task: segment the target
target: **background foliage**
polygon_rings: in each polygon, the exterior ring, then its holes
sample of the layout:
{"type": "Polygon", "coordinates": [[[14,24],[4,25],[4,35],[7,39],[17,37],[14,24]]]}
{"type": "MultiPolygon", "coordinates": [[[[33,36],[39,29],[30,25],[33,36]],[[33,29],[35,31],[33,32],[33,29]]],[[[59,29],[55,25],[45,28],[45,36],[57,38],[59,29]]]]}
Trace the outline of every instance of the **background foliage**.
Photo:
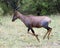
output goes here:
{"type": "MultiPolygon", "coordinates": [[[[38,15],[39,12],[39,15],[48,15],[53,14],[60,13],[60,0],[18,0],[18,7],[19,5],[20,7],[20,12],[24,13],[24,14],[28,13],[26,14],[34,14],[38,15]]],[[[2,9],[3,13],[3,14],[10,13],[11,13],[12,9],[10,5],[9,6],[7,1],[11,1],[12,3],[12,1],[16,2],[17,0],[0,0],[0,8],[2,9]]]]}
{"type": "Polygon", "coordinates": [[[60,21],[59,23],[60,19],[60,15],[52,15],[50,14],[55,14],[60,13],[60,0],[0,0],[0,48],[60,48],[60,21]],[[11,2],[16,2],[17,6],[21,6],[20,7],[19,11],[24,14],[28,14],[41,15],[51,15],[49,16],[52,20],[51,24],[49,24],[51,28],[52,26],[52,31],[50,37],[50,38],[48,41],[46,36],[45,40],[43,40],[43,36],[45,35],[46,31],[47,30],[43,28],[37,29],[39,28],[32,28],[36,31],[34,32],[39,35],[40,43],[36,40],[36,38],[31,35],[27,33],[27,29],[25,25],[24,26],[23,22],[20,22],[22,21],[17,19],[15,22],[10,21],[12,20],[12,15],[8,15],[10,14],[14,11],[13,10],[12,8],[8,3],[11,2]],[[5,15],[6,13],[7,15],[5,15]]]}

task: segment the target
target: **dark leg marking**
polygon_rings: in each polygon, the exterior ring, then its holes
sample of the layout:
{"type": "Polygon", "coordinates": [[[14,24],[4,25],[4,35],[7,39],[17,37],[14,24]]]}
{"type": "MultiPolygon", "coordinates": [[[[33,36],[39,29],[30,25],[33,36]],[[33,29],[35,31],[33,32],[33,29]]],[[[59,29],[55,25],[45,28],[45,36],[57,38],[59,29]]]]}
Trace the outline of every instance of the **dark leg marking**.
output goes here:
{"type": "Polygon", "coordinates": [[[28,29],[28,34],[30,30],[31,30],[33,34],[31,35],[35,35],[35,33],[33,29],[31,29],[33,28],[29,26],[28,29]]]}
{"type": "Polygon", "coordinates": [[[35,34],[35,33],[33,29],[31,27],[31,30],[33,34],[34,36],[35,34]]]}
{"type": "Polygon", "coordinates": [[[29,27],[28,30],[28,34],[30,30],[30,29],[29,27]]]}

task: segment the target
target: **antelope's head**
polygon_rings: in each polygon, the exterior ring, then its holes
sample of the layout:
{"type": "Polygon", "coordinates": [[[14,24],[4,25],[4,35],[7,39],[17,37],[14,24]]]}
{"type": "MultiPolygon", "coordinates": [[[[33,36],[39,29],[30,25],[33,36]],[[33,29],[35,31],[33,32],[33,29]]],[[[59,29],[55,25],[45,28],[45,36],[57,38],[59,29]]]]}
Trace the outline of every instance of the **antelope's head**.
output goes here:
{"type": "Polygon", "coordinates": [[[10,7],[11,5],[11,7],[13,10],[13,16],[12,21],[14,21],[18,18],[19,14],[18,9],[21,7],[17,5],[19,5],[19,0],[14,0],[16,1],[10,0],[6,0],[7,3],[10,7]]]}
{"type": "Polygon", "coordinates": [[[19,16],[18,11],[14,11],[13,15],[14,13],[12,20],[12,22],[15,21],[18,17],[19,19],[19,16]]]}
{"type": "Polygon", "coordinates": [[[18,17],[18,13],[19,15],[18,10],[20,7],[20,5],[18,8],[19,3],[18,5],[19,1],[18,0],[14,1],[11,0],[11,1],[8,0],[8,4],[12,7],[13,11],[13,14],[12,21],[15,21],[18,17]]]}
{"type": "Polygon", "coordinates": [[[21,7],[18,7],[14,8],[14,10],[13,15],[12,22],[16,20],[18,17],[19,19],[19,11],[17,10],[21,7]]]}

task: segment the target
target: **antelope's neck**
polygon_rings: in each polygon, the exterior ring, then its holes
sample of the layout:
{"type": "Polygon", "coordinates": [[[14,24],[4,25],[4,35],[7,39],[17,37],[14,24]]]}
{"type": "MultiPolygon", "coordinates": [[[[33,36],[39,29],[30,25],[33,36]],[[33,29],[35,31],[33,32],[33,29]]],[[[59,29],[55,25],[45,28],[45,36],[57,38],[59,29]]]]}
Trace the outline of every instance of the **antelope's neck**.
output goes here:
{"type": "Polygon", "coordinates": [[[19,19],[24,22],[25,18],[26,17],[22,14],[19,14],[19,19]]]}

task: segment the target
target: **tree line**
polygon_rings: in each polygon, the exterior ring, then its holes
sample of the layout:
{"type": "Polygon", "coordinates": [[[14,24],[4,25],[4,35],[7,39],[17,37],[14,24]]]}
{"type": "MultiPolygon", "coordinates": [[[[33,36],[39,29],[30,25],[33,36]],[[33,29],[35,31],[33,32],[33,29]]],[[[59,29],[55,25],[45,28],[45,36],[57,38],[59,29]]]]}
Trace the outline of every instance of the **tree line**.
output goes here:
{"type": "MultiPolygon", "coordinates": [[[[3,12],[3,14],[11,13],[12,12],[12,7],[9,5],[9,2],[15,3],[14,2],[17,4],[17,6],[20,6],[20,9],[18,10],[24,14],[36,14],[36,15],[50,15],[50,14],[56,14],[56,13],[60,13],[60,0],[0,0],[0,7],[1,9],[0,10],[2,9],[3,12]],[[8,2],[8,1],[10,1],[8,2]]],[[[1,12],[1,11],[0,12],[1,12]]]]}

